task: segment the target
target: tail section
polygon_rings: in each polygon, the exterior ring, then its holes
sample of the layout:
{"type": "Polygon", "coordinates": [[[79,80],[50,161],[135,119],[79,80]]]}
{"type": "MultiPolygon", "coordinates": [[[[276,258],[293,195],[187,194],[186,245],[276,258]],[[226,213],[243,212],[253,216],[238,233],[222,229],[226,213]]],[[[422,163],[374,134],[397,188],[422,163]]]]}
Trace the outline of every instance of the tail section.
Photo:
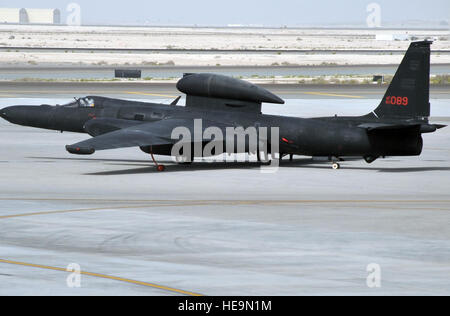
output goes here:
{"type": "Polygon", "coordinates": [[[430,114],[429,89],[430,83],[430,47],[433,42],[428,41],[412,42],[389,87],[381,103],[373,113],[377,118],[384,119],[415,120],[427,121],[430,114]]]}

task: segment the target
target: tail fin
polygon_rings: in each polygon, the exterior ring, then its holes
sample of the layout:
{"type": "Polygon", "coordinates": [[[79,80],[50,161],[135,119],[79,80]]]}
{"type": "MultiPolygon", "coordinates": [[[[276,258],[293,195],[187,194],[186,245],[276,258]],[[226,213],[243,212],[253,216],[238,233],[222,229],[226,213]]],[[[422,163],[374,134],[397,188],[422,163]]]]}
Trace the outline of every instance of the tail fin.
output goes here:
{"type": "Polygon", "coordinates": [[[430,115],[429,89],[430,83],[430,47],[433,42],[427,41],[412,42],[389,87],[381,103],[373,113],[379,118],[419,120],[427,122],[430,115]]]}

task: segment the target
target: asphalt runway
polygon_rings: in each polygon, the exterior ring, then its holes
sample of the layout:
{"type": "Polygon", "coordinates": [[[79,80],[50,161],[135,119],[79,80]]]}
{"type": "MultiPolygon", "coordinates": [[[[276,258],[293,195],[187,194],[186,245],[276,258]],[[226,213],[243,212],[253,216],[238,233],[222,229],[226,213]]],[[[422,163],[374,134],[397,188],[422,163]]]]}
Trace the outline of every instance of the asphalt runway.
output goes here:
{"type": "MultiPolygon", "coordinates": [[[[88,95],[94,95],[128,99],[132,98],[147,99],[163,98],[168,99],[173,99],[182,94],[177,90],[175,83],[110,82],[103,83],[101,82],[0,82],[0,99],[5,98],[65,98],[82,97],[88,95]]],[[[285,99],[381,99],[386,91],[388,85],[339,85],[291,84],[258,84],[285,99]]],[[[430,93],[432,99],[450,99],[450,90],[448,85],[440,85],[438,86],[432,86],[430,93]]]]}
{"type": "MultiPolygon", "coordinates": [[[[296,157],[294,162],[284,161],[276,173],[264,173],[257,163],[196,161],[192,166],[175,165],[168,157],[156,157],[167,166],[167,172],[157,173],[148,156],[136,149],[106,151],[87,157],[72,156],[64,150],[64,145],[87,139],[86,135],[53,132],[11,125],[1,119],[0,124],[0,241],[0,295],[317,295],[331,294],[344,295],[450,295],[450,194],[450,128],[424,136],[425,146],[422,156],[379,160],[369,165],[361,161],[342,162],[342,170],[332,170],[329,164],[313,161],[306,157],[296,157]],[[366,283],[368,264],[378,264],[381,269],[381,288],[369,288],[366,283]],[[69,288],[66,280],[72,275],[65,269],[73,262],[81,267],[81,287],[69,288]]],[[[343,112],[365,112],[375,100],[355,99],[321,99],[315,95],[316,100],[291,100],[281,113],[295,115],[333,113],[338,105],[343,112]],[[302,102],[316,105],[312,110],[295,105],[302,102]]],[[[450,124],[447,106],[450,100],[433,100],[433,106],[440,123],[450,124]]],[[[16,103],[17,99],[1,99],[1,107],[16,103]]],[[[277,107],[266,107],[264,111],[277,112],[277,107]]]]}

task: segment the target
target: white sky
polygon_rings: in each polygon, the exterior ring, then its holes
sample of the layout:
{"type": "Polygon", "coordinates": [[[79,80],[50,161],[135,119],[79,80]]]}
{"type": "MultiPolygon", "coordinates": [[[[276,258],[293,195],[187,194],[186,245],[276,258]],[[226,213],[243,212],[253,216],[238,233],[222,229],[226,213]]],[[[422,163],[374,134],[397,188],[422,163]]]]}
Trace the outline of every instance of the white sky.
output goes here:
{"type": "Polygon", "coordinates": [[[292,26],[313,25],[317,26],[340,25],[365,25],[367,16],[366,8],[369,3],[375,2],[380,4],[382,10],[381,15],[382,25],[390,26],[419,20],[437,23],[450,20],[450,0],[319,0],[310,1],[298,0],[162,0],[133,0],[119,1],[87,0],[68,1],[62,0],[0,0],[0,7],[51,8],[59,8],[63,14],[63,20],[65,22],[66,8],[69,3],[76,2],[82,7],[82,24],[144,24],[142,23],[169,25],[211,25],[224,26],[230,24],[276,26],[292,26]]]}

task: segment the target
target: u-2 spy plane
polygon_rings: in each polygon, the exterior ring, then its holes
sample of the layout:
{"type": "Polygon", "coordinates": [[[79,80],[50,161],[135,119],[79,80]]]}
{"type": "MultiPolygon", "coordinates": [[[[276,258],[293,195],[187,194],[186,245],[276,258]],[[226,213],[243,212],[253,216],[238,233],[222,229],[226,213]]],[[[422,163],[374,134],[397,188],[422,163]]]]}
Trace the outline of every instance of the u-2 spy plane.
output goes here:
{"type": "MultiPolygon", "coordinates": [[[[429,123],[430,109],[429,95],[430,55],[431,41],[419,41],[411,44],[381,102],[375,110],[367,115],[355,117],[322,117],[309,119],[261,114],[261,103],[285,104],[283,100],[265,89],[241,80],[214,74],[186,74],[177,84],[178,90],[186,94],[186,106],[176,106],[179,98],[170,105],[121,100],[94,96],[83,98],[62,106],[14,106],[2,109],[0,113],[1,117],[15,124],[62,131],[88,133],[93,138],[65,147],[70,154],[90,155],[100,150],[130,147],[138,147],[146,153],[150,153],[159,171],[163,171],[165,167],[156,162],[153,155],[172,155],[174,146],[180,140],[171,138],[173,130],[182,126],[194,136],[196,127],[194,121],[202,119],[201,133],[214,126],[223,132],[229,127],[241,127],[245,129],[252,127],[278,128],[277,139],[266,135],[266,142],[271,146],[277,143],[280,155],[298,155],[328,157],[334,169],[339,169],[339,160],[348,157],[359,157],[370,163],[381,157],[392,156],[415,156],[421,154],[423,146],[422,133],[431,133],[446,126],[429,123]]],[[[203,146],[212,139],[202,136],[190,140],[189,145],[199,142],[203,146]]],[[[190,153],[185,161],[202,155],[202,151],[190,153]]],[[[222,152],[230,152],[225,143],[230,139],[223,138],[222,152]]],[[[250,152],[247,143],[239,152],[250,152]]],[[[230,150],[237,150],[235,145],[230,150]]],[[[215,155],[222,154],[216,150],[215,155]]]]}

